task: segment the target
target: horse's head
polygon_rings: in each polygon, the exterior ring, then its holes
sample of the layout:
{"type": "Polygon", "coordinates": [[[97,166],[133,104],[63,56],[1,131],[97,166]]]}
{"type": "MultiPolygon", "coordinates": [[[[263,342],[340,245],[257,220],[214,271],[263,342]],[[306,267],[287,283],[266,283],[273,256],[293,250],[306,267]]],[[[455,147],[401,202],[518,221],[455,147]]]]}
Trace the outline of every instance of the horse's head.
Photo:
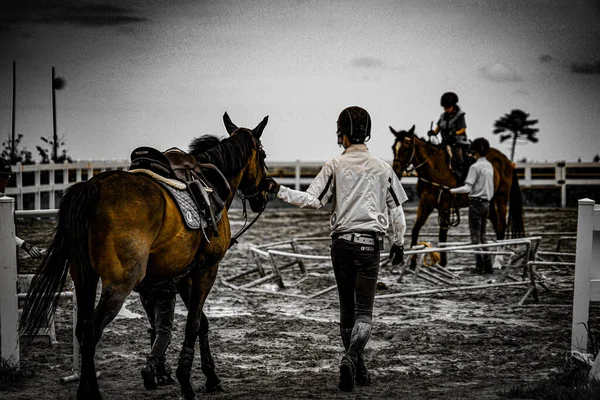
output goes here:
{"type": "Polygon", "coordinates": [[[414,161],[415,145],[415,138],[414,134],[415,128],[414,124],[409,131],[402,130],[400,131],[396,131],[390,126],[389,128],[396,138],[396,139],[392,148],[394,153],[393,168],[399,179],[401,179],[403,172],[406,171],[410,164],[414,161]]]}
{"type": "Polygon", "coordinates": [[[265,161],[266,155],[261,143],[260,138],[268,121],[268,115],[253,129],[239,128],[233,123],[227,113],[224,113],[223,120],[227,131],[231,137],[241,135],[245,135],[252,139],[252,153],[248,159],[248,163],[241,176],[238,187],[240,193],[242,198],[248,201],[253,212],[259,213],[263,211],[267,205],[268,199],[267,185],[263,182],[267,175],[266,171],[267,167],[265,161]]]}

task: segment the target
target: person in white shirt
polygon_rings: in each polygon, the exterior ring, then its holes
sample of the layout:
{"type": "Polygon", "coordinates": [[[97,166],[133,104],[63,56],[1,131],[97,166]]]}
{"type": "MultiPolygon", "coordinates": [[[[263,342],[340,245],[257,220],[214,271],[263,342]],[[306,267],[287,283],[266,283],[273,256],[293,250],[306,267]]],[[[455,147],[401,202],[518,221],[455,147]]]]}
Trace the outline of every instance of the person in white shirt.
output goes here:
{"type": "MultiPolygon", "coordinates": [[[[489,150],[489,142],[483,138],[478,138],[473,141],[470,148],[476,159],[476,162],[470,166],[464,186],[450,189],[450,192],[455,194],[462,193],[467,193],[469,197],[469,224],[471,240],[472,244],[481,244],[486,243],[486,222],[489,212],[490,202],[494,193],[494,171],[492,165],[485,157],[489,150]]],[[[491,259],[489,255],[475,254],[476,265],[475,272],[481,274],[493,274],[491,259]]]]}
{"type": "MultiPolygon", "coordinates": [[[[0,157],[0,197],[4,196],[4,193],[12,175],[12,169],[10,163],[6,160],[0,157]]],[[[15,236],[16,244],[17,247],[22,249],[28,253],[31,257],[36,258],[42,258],[42,253],[39,248],[31,244],[20,238],[15,236]]]]}
{"type": "Polygon", "coordinates": [[[278,184],[272,179],[269,188],[279,199],[302,208],[321,208],[331,201],[330,233],[332,238],[331,253],[334,272],[337,284],[340,307],[340,331],[345,353],[340,363],[340,377],[339,388],[344,391],[353,391],[354,384],[365,385],[370,384],[370,378],[364,362],[363,351],[371,333],[373,306],[380,260],[380,252],[383,248],[383,237],[391,225],[392,232],[390,256],[393,266],[402,263],[404,252],[403,248],[406,225],[402,204],[407,200],[407,196],[398,178],[389,164],[371,154],[365,143],[370,138],[371,120],[367,111],[356,106],[343,109],[337,121],[337,132],[338,144],[344,147],[342,155],[327,161],[317,176],[306,191],[297,191],[278,184]]]}

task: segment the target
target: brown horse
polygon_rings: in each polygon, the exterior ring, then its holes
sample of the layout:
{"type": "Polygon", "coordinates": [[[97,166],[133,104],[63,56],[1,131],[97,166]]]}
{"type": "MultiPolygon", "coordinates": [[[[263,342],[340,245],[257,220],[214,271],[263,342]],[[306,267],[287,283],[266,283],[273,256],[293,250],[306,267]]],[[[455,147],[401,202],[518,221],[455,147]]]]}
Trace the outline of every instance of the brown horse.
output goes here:
{"type": "MultiPolygon", "coordinates": [[[[418,204],[417,217],[412,230],[411,246],[417,245],[419,232],[434,209],[438,210],[440,224],[438,238],[440,242],[446,242],[452,210],[468,206],[468,199],[466,195],[451,195],[447,189],[458,186],[458,180],[449,168],[449,155],[444,147],[432,144],[414,135],[415,125],[408,131],[396,131],[390,126],[391,132],[395,135],[396,139],[392,148],[394,152],[393,168],[400,180],[404,172],[412,165],[418,176],[417,191],[420,199],[418,204]]],[[[490,210],[489,217],[493,226],[497,239],[504,239],[508,230],[510,237],[522,237],[524,233],[524,224],[522,199],[515,168],[511,161],[497,149],[491,148],[486,157],[494,167],[494,195],[490,204],[490,210]]],[[[446,253],[441,253],[440,265],[445,266],[447,262],[446,253]]],[[[413,268],[416,261],[413,257],[412,262],[413,268]]]]}
{"type": "Polygon", "coordinates": [[[218,235],[205,238],[200,230],[190,230],[186,228],[176,205],[166,190],[148,176],[121,171],[108,171],[70,187],[60,203],[56,232],[45,258],[36,273],[30,289],[30,299],[26,304],[20,323],[21,333],[35,334],[56,308],[57,300],[52,294],[63,290],[68,271],[74,281],[78,306],[76,334],[81,350],[81,372],[77,399],[101,399],[97,383],[94,360],[95,349],[104,329],[116,316],[133,288],[145,278],[158,279],[179,277],[178,290],[188,309],[184,340],[176,373],[181,387],[181,397],[188,400],[196,397],[190,382],[195,343],[198,337],[201,356],[201,368],[207,379],[206,386],[207,392],[221,389],[209,348],[208,321],[203,311],[203,306],[216,278],[218,267],[230,244],[231,234],[227,211],[237,190],[247,197],[253,211],[262,213],[269,196],[259,186],[266,175],[265,154],[259,141],[267,122],[267,116],[255,129],[237,128],[225,113],[223,118],[230,137],[223,140],[207,141],[196,139],[189,149],[199,162],[215,164],[229,182],[231,192],[218,225],[218,235]],[[94,309],[98,280],[103,282],[100,300],[94,309]]]}

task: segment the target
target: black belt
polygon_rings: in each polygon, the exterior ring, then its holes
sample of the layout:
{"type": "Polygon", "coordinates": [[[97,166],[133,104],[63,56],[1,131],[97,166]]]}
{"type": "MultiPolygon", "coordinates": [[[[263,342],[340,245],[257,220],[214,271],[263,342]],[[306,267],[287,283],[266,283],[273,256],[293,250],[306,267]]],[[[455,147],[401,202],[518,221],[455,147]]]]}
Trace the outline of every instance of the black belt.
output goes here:
{"type": "Polygon", "coordinates": [[[482,202],[489,202],[489,200],[483,199],[484,198],[474,197],[470,197],[469,200],[482,202]]]}
{"type": "Polygon", "coordinates": [[[364,234],[345,233],[345,234],[336,235],[334,238],[337,239],[342,239],[350,242],[368,245],[375,245],[376,241],[376,237],[372,236],[364,236],[364,234]]]}

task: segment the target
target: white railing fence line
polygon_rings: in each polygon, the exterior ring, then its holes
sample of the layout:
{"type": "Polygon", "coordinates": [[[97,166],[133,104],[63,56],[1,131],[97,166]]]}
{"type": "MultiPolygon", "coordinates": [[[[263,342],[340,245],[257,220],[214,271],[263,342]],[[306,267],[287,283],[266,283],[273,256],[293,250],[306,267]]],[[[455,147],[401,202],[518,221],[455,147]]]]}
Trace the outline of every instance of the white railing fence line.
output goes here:
{"type": "MultiPolygon", "coordinates": [[[[94,160],[57,164],[37,164],[26,165],[18,164],[12,167],[16,177],[15,181],[16,185],[7,189],[5,194],[16,199],[16,209],[23,210],[26,196],[34,195],[33,206],[34,211],[42,209],[42,198],[48,197],[44,203],[50,210],[57,207],[57,197],[67,188],[74,183],[89,179],[100,172],[117,169],[126,170],[129,165],[129,160],[116,160],[94,160]]],[[[560,162],[556,163],[516,163],[517,172],[521,175],[519,182],[522,188],[561,188],[561,206],[565,207],[567,202],[567,186],[586,186],[595,185],[600,186],[600,163],[573,163],[560,162]]],[[[322,162],[309,162],[297,160],[288,162],[268,162],[269,174],[282,184],[298,189],[311,183],[323,164],[322,162]]],[[[401,182],[406,185],[415,185],[417,181],[416,176],[404,176],[401,182]]]]}

